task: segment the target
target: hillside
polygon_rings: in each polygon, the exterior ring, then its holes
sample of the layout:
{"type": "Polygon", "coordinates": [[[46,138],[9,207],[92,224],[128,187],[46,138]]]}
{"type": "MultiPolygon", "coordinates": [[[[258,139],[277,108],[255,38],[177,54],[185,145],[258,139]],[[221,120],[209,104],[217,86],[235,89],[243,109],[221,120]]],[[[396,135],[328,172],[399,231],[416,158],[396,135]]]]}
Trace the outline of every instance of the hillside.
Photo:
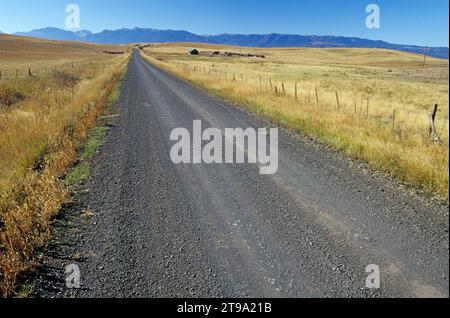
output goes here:
{"type": "MultiPolygon", "coordinates": [[[[97,33],[92,33],[88,31],[70,32],[55,28],[47,28],[26,32],[22,32],[16,33],[16,35],[27,36],[57,40],[65,40],[109,44],[126,44],[140,42],[194,42],[255,47],[299,47],[322,48],[379,48],[397,50],[421,54],[425,53],[426,47],[410,45],[393,44],[382,41],[377,41],[352,37],[320,36],[312,36],[281,34],[255,34],[251,35],[235,34],[207,35],[199,35],[185,31],[165,30],[161,30],[145,28],[140,28],[112,30],[107,30],[97,33]]],[[[428,55],[440,58],[449,58],[448,48],[444,47],[428,48],[428,55]]]]}
{"type": "Polygon", "coordinates": [[[49,66],[56,63],[60,64],[68,61],[81,60],[85,60],[91,58],[97,58],[102,56],[102,50],[115,49],[109,46],[86,43],[63,41],[55,41],[25,37],[11,36],[13,35],[0,34],[0,70],[20,68],[36,66],[40,66],[45,63],[49,66]]]}

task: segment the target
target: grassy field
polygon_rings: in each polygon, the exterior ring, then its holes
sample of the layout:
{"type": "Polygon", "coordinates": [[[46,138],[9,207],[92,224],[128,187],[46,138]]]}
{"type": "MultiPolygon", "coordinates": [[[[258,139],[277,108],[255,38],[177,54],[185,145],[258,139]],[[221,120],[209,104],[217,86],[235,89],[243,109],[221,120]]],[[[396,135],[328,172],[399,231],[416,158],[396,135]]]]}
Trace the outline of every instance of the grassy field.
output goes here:
{"type": "Polygon", "coordinates": [[[276,49],[260,49],[186,43],[156,44],[144,50],[143,55],[151,62],[223,97],[248,107],[254,111],[288,127],[310,135],[354,157],[369,162],[372,166],[406,182],[448,199],[448,134],[449,130],[448,85],[449,61],[427,57],[425,65],[423,56],[395,51],[375,49],[314,49],[298,48],[276,49]],[[436,145],[429,136],[429,114],[434,104],[440,104],[436,124],[441,143],[436,145]],[[212,51],[260,54],[266,58],[234,56],[211,55],[212,51]],[[200,55],[192,56],[187,53],[193,48],[200,50],[200,55]]]}
{"type": "Polygon", "coordinates": [[[16,282],[20,275],[36,265],[36,255],[50,238],[50,224],[62,205],[69,199],[69,190],[64,179],[70,167],[76,162],[78,150],[96,125],[97,119],[111,102],[110,95],[117,95],[117,86],[124,71],[131,52],[127,49],[85,44],[45,41],[0,35],[0,68],[8,69],[33,67],[33,75],[0,79],[0,287],[4,296],[9,296],[14,291],[16,282]],[[105,55],[102,50],[125,50],[128,54],[118,55],[105,55]]]}
{"type": "Polygon", "coordinates": [[[49,73],[55,70],[69,69],[73,66],[90,63],[104,58],[102,51],[120,51],[124,49],[111,46],[97,45],[87,45],[82,43],[70,42],[53,41],[23,37],[18,37],[0,34],[0,72],[2,72],[2,79],[12,79],[16,77],[16,73],[18,70],[18,77],[24,77],[28,76],[28,71],[30,68],[33,74],[49,73]]]}

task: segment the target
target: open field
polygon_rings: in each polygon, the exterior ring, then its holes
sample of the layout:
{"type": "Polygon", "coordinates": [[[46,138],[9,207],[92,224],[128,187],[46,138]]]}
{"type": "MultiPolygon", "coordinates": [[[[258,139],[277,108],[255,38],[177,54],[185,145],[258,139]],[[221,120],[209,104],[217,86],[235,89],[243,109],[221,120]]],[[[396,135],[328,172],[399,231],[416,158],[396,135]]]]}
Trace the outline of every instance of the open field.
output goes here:
{"type": "Polygon", "coordinates": [[[76,65],[88,63],[105,57],[102,51],[111,51],[126,50],[117,47],[73,42],[50,41],[41,39],[4,35],[0,34],[0,71],[2,74],[0,80],[11,79],[16,77],[16,73],[18,70],[18,77],[23,77],[28,76],[28,71],[30,68],[33,74],[39,74],[45,72],[51,72],[55,69],[70,68],[72,64],[76,65]]]}
{"type": "Polygon", "coordinates": [[[252,110],[288,127],[306,133],[355,157],[369,162],[375,168],[386,172],[399,179],[435,193],[448,199],[448,133],[449,129],[448,88],[448,60],[428,58],[423,65],[424,56],[388,50],[359,49],[264,49],[215,46],[200,44],[177,43],[172,44],[157,44],[144,49],[144,54],[151,62],[230,100],[247,106],[252,110]],[[437,132],[441,140],[440,144],[433,143],[429,134],[429,114],[434,104],[440,104],[436,122],[437,132]],[[209,55],[214,50],[225,52],[263,54],[265,58],[233,56],[209,55]],[[193,57],[187,53],[193,48],[198,48],[201,54],[193,57]]]}
{"type": "Polygon", "coordinates": [[[34,67],[34,74],[0,81],[0,288],[4,295],[9,295],[14,289],[18,275],[33,267],[37,251],[45,245],[50,236],[50,225],[53,218],[68,199],[68,190],[63,180],[68,168],[77,160],[77,151],[96,123],[97,118],[109,104],[109,97],[116,87],[125,69],[130,54],[116,55],[106,55],[101,52],[112,48],[97,45],[44,41],[0,35],[0,68],[9,69],[34,67]],[[64,64],[70,64],[65,69],[58,67],[64,64]]]}

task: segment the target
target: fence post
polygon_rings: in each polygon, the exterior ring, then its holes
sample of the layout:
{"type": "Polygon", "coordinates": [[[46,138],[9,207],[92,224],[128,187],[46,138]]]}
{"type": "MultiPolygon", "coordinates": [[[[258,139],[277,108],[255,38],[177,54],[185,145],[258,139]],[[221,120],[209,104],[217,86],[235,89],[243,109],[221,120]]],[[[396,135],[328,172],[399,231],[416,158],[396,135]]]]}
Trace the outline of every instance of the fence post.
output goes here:
{"type": "Polygon", "coordinates": [[[337,89],[335,92],[336,96],[338,110],[340,110],[340,103],[337,89]]]}
{"type": "Polygon", "coordinates": [[[367,101],[367,105],[366,114],[368,118],[369,116],[369,110],[370,100],[368,96],[367,101]]]}
{"type": "Polygon", "coordinates": [[[299,83],[295,82],[295,99],[297,102],[298,98],[298,84],[299,83]]]}
{"type": "Polygon", "coordinates": [[[282,86],[283,95],[285,95],[285,88],[284,83],[281,84],[282,86]]]}
{"type": "Polygon", "coordinates": [[[315,90],[316,98],[317,106],[319,106],[319,96],[317,87],[316,85],[315,90]]]}
{"type": "Polygon", "coordinates": [[[32,76],[31,68],[29,68],[28,71],[28,75],[31,76],[32,76]]]}
{"type": "Polygon", "coordinates": [[[396,110],[394,107],[392,117],[393,124],[393,127],[395,127],[396,115],[396,110]]]}
{"type": "Polygon", "coordinates": [[[270,77],[269,80],[271,92],[273,91],[273,87],[272,80],[270,77]]]}
{"type": "Polygon", "coordinates": [[[432,111],[429,115],[430,122],[430,126],[429,131],[434,142],[439,143],[440,141],[439,136],[438,138],[435,125],[435,121],[438,109],[438,105],[436,104],[435,104],[432,111]]]}
{"type": "Polygon", "coordinates": [[[18,78],[19,71],[20,70],[16,69],[16,78],[18,78]]]}

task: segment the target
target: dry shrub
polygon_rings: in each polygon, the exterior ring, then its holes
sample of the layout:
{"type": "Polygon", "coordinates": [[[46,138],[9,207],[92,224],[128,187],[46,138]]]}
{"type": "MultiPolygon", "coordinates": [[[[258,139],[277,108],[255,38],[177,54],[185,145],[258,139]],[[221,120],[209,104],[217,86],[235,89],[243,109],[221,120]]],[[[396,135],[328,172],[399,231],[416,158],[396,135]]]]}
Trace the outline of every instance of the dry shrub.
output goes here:
{"type": "Polygon", "coordinates": [[[35,254],[36,250],[41,249],[50,237],[50,222],[60,207],[67,199],[67,192],[60,180],[52,174],[51,169],[45,169],[41,175],[30,176],[30,180],[24,185],[21,195],[23,199],[21,203],[13,199],[9,200],[12,204],[8,210],[6,210],[2,216],[2,230],[0,233],[1,251],[0,258],[0,276],[2,292],[4,296],[8,296],[14,289],[17,278],[19,274],[32,268],[36,265],[35,254]]]}
{"type": "Polygon", "coordinates": [[[10,107],[19,102],[24,100],[25,99],[25,95],[21,92],[10,88],[4,87],[0,87],[0,108],[3,104],[3,106],[10,107]]]}
{"type": "Polygon", "coordinates": [[[64,71],[54,71],[52,75],[54,80],[63,87],[71,88],[75,86],[80,80],[79,78],[68,73],[64,71]]]}

